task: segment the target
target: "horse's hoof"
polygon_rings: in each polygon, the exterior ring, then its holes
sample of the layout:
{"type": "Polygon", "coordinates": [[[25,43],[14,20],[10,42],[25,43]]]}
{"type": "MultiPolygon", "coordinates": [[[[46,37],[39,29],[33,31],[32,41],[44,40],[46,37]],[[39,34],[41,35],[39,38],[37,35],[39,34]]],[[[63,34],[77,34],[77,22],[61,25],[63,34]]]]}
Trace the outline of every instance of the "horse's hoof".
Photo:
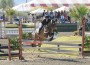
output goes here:
{"type": "Polygon", "coordinates": [[[39,54],[37,57],[41,57],[39,54]]]}
{"type": "Polygon", "coordinates": [[[35,47],[36,47],[36,44],[33,44],[30,46],[35,47]]]}

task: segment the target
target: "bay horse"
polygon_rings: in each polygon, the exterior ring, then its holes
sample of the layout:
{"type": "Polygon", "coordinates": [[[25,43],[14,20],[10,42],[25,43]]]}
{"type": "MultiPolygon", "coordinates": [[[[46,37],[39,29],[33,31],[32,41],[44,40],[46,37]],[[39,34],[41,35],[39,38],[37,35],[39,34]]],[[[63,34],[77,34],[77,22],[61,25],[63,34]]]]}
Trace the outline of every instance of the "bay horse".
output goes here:
{"type": "Polygon", "coordinates": [[[56,20],[51,20],[48,24],[48,25],[43,27],[39,33],[35,33],[34,42],[34,44],[32,44],[32,47],[36,47],[37,46],[41,47],[42,41],[43,41],[45,37],[46,38],[50,37],[49,41],[53,40],[54,33],[56,30],[56,20]],[[38,41],[40,42],[37,42],[38,41]]]}

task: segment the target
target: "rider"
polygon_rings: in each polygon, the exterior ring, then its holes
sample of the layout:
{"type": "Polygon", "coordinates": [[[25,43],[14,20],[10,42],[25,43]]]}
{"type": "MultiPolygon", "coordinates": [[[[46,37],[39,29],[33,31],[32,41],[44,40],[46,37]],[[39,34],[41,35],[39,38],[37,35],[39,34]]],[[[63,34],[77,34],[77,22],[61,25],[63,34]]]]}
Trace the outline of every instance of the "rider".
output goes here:
{"type": "Polygon", "coordinates": [[[50,19],[54,19],[54,13],[51,9],[49,16],[50,16],[50,19]]]}
{"type": "Polygon", "coordinates": [[[52,20],[48,18],[50,17],[48,16],[46,16],[44,20],[41,22],[42,24],[41,28],[39,30],[39,34],[40,32],[44,26],[48,25],[48,23],[52,20]]]}

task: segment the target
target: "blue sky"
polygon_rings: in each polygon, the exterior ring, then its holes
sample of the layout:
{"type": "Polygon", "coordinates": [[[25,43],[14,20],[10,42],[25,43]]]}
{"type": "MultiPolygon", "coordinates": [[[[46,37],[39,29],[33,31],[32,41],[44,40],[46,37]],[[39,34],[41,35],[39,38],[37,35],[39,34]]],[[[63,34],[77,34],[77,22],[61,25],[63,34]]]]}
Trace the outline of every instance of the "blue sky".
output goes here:
{"type": "MultiPolygon", "coordinates": [[[[19,0],[14,0],[16,6],[17,5],[27,2],[26,1],[26,0],[19,0]]],[[[27,0],[29,3],[29,1],[30,1],[32,0],[27,0]]]]}

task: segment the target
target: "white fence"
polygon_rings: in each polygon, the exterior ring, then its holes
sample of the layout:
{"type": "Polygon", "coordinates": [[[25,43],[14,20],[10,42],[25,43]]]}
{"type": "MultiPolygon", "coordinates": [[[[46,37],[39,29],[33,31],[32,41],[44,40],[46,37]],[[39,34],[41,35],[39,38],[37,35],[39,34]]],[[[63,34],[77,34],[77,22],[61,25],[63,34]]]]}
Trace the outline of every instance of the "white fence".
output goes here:
{"type": "Polygon", "coordinates": [[[4,30],[5,29],[4,26],[5,28],[4,23],[3,21],[1,24],[0,22],[0,38],[4,38],[5,37],[4,30]]]}
{"type": "Polygon", "coordinates": [[[65,54],[63,53],[67,54],[71,54],[82,55],[82,44],[81,46],[82,41],[75,41],[61,42],[51,42],[53,41],[50,42],[46,41],[41,43],[46,44],[48,44],[48,46],[49,47],[41,47],[43,46],[39,47],[38,46],[36,47],[31,47],[30,44],[25,43],[28,42],[32,42],[32,40],[22,40],[23,44],[22,48],[24,49],[36,49],[43,50],[43,52],[35,52],[35,50],[33,52],[29,52],[30,55],[30,53],[33,54],[61,54],[59,53],[65,54]],[[49,45],[53,45],[53,47],[51,46],[49,46],[49,45]],[[74,47],[75,50],[73,50],[74,47]],[[70,48],[72,49],[67,49],[70,48]]]}
{"type": "MultiPolygon", "coordinates": [[[[19,29],[17,28],[6,28],[5,30],[5,34],[8,35],[19,35],[19,29]]],[[[32,32],[36,29],[32,28],[23,28],[23,30],[22,28],[23,32],[32,32]]]]}
{"type": "MultiPolygon", "coordinates": [[[[4,24],[5,26],[4,22],[1,22],[0,27],[0,38],[4,38],[9,35],[19,35],[19,29],[17,28],[5,28],[4,24]]],[[[35,29],[36,28],[23,28],[23,32],[33,32],[35,29]]],[[[32,25],[34,25],[33,22],[32,25]]],[[[28,23],[23,23],[26,24],[28,23]]]]}

